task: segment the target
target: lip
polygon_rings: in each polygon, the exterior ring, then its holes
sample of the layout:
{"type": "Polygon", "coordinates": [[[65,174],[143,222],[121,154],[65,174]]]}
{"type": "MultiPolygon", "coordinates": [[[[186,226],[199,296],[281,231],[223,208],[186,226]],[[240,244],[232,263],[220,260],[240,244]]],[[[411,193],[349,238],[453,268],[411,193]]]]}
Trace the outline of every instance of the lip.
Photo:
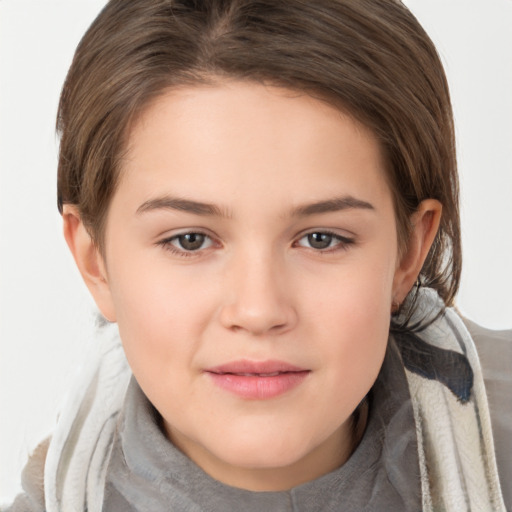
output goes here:
{"type": "Polygon", "coordinates": [[[238,360],[203,370],[218,387],[245,399],[254,400],[265,400],[279,396],[293,389],[302,383],[311,371],[282,361],[269,360],[260,362],[245,360],[238,360]]]}

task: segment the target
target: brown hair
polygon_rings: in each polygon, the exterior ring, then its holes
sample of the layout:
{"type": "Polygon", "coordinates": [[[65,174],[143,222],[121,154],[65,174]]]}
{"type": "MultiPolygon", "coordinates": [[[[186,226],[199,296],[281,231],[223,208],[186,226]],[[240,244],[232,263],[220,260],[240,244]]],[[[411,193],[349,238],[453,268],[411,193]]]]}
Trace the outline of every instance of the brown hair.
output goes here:
{"type": "Polygon", "coordinates": [[[399,240],[402,247],[407,242],[410,217],[424,198],[438,199],[444,205],[441,226],[421,273],[422,283],[436,289],[447,305],[451,304],[459,284],[461,259],[457,177],[452,113],[446,78],[434,45],[413,15],[397,0],[197,0],[110,0],[86,33],[78,47],[61,95],[57,125],[61,138],[58,178],[58,202],[61,213],[64,202],[77,205],[81,218],[101,250],[103,245],[104,225],[110,201],[115,191],[122,157],[130,127],[147,104],[168,88],[211,82],[224,77],[269,83],[305,92],[325,100],[350,114],[368,127],[380,141],[387,163],[387,176],[394,199],[399,240]]]}

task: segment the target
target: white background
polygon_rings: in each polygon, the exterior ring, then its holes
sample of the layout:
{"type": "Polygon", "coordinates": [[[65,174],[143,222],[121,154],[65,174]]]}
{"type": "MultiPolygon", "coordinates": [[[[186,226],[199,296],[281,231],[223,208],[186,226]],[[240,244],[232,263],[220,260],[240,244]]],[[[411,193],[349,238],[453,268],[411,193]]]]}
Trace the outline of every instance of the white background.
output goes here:
{"type": "MultiPolygon", "coordinates": [[[[67,387],[76,371],[93,331],[94,308],[63,241],[55,193],[57,142],[54,132],[54,122],[59,92],[79,38],[104,4],[104,0],[0,0],[0,502],[10,501],[18,490],[21,467],[38,441],[50,432],[67,387]]],[[[512,95],[512,0],[410,0],[406,2],[424,25],[438,47],[450,81],[456,120],[462,193],[464,271],[458,305],[465,314],[487,327],[512,328],[512,95]]]]}

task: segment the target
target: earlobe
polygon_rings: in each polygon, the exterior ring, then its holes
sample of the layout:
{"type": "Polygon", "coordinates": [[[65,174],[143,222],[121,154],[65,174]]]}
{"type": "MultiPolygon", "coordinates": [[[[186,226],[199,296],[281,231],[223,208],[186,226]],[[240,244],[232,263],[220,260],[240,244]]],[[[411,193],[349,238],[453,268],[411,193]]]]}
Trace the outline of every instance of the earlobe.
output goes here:
{"type": "Polygon", "coordinates": [[[427,199],[421,202],[416,212],[412,215],[411,220],[412,227],[406,250],[401,259],[398,267],[395,273],[393,285],[393,295],[392,299],[394,303],[401,304],[409,292],[416,281],[438,231],[442,212],[442,206],[439,201],[432,199],[427,199]]]}
{"type": "Polygon", "coordinates": [[[84,281],[102,314],[106,319],[112,322],[116,321],[114,308],[105,265],[104,260],[92,238],[81,220],[77,207],[74,205],[63,205],[63,232],[66,241],[84,281]]]}

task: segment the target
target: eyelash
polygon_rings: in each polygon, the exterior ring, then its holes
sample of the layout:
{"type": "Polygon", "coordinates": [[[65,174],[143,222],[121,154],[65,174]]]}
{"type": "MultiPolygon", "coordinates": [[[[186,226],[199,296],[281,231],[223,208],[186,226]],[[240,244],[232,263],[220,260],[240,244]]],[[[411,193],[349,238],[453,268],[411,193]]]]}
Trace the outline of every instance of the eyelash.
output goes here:
{"type": "Polygon", "coordinates": [[[172,243],[182,237],[189,235],[198,235],[203,236],[207,239],[211,241],[211,246],[216,245],[211,236],[201,231],[187,231],[189,232],[180,233],[171,237],[166,238],[156,243],[157,244],[173,254],[182,257],[192,257],[196,256],[205,250],[200,248],[196,250],[192,250],[180,249],[174,246],[172,243]]]}
{"type": "MultiPolygon", "coordinates": [[[[294,242],[293,246],[297,248],[297,246],[306,248],[320,254],[332,253],[339,251],[345,251],[349,249],[349,247],[355,243],[354,239],[343,236],[328,230],[314,230],[303,234],[294,242]],[[333,247],[329,247],[322,249],[311,247],[306,247],[299,244],[300,241],[314,234],[325,235],[330,237],[337,242],[333,247]]],[[[200,235],[211,241],[211,246],[216,245],[211,236],[201,231],[190,231],[188,232],[180,233],[164,239],[156,243],[173,254],[182,257],[194,257],[210,247],[204,249],[200,248],[196,250],[179,249],[173,245],[173,242],[188,235],[200,235]]]]}
{"type": "Polygon", "coordinates": [[[317,234],[322,235],[326,235],[330,237],[337,242],[333,247],[329,247],[324,249],[320,249],[312,247],[306,247],[312,250],[316,253],[323,254],[335,252],[340,251],[345,251],[349,249],[349,247],[355,243],[355,239],[343,236],[331,231],[327,230],[314,230],[306,233],[301,236],[294,244],[298,244],[301,240],[313,235],[317,234]]]}

